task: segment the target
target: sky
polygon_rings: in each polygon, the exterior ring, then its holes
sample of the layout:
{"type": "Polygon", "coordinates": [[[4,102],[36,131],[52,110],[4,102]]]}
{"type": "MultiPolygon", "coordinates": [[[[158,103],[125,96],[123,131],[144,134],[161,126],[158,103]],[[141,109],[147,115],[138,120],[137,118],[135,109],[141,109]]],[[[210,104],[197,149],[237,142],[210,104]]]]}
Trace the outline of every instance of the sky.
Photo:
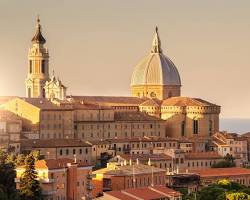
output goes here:
{"type": "Polygon", "coordinates": [[[198,97],[222,106],[221,117],[226,118],[250,118],[250,24],[250,0],[237,1],[233,0],[191,0],[185,1],[171,0],[107,0],[103,1],[91,0],[87,1],[83,0],[45,0],[41,1],[35,0],[0,0],[0,96],[12,95],[25,96],[25,86],[24,82],[28,68],[27,52],[31,45],[30,41],[35,31],[36,16],[40,16],[43,34],[46,39],[50,54],[50,71],[54,70],[56,74],[68,88],[68,94],[81,95],[101,95],[124,96],[130,95],[130,79],[135,66],[150,50],[155,27],[158,26],[164,54],[171,58],[179,70],[182,82],[182,96],[198,97]]]}

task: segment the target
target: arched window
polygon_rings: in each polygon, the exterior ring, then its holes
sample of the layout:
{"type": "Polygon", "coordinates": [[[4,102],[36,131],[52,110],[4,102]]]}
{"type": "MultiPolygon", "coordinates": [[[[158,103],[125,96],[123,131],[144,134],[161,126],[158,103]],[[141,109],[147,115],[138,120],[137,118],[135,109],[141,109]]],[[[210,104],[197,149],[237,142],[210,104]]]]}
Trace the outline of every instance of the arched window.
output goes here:
{"type": "Polygon", "coordinates": [[[171,98],[172,96],[172,91],[169,91],[168,96],[168,98],[171,98]]]}
{"type": "Polygon", "coordinates": [[[213,121],[211,120],[209,120],[209,135],[211,136],[213,132],[213,121]]]}
{"type": "Polygon", "coordinates": [[[185,121],[182,121],[181,126],[181,136],[185,136],[185,121]]]}
{"type": "Polygon", "coordinates": [[[42,96],[44,99],[46,95],[45,94],[45,90],[46,89],[42,88],[42,96]]]}
{"type": "Polygon", "coordinates": [[[45,71],[45,60],[42,60],[41,69],[41,71],[44,75],[45,71]]]}
{"type": "Polygon", "coordinates": [[[28,88],[28,96],[30,99],[31,95],[31,88],[28,88]]]}
{"type": "Polygon", "coordinates": [[[32,73],[32,60],[30,60],[29,63],[29,72],[32,73]]]}
{"type": "Polygon", "coordinates": [[[199,126],[198,128],[199,124],[197,119],[193,119],[193,134],[198,134],[198,132],[199,126]]]}

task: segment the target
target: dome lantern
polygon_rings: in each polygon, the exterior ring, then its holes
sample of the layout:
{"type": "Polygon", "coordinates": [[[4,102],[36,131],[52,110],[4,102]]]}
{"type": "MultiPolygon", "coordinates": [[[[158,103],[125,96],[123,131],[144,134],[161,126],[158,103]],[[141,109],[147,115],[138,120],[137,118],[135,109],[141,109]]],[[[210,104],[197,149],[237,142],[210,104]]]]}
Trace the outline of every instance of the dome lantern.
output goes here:
{"type": "Polygon", "coordinates": [[[31,41],[33,42],[31,43],[35,43],[42,44],[46,43],[46,39],[44,38],[42,34],[40,20],[39,15],[37,18],[36,32],[34,36],[31,41]]]}

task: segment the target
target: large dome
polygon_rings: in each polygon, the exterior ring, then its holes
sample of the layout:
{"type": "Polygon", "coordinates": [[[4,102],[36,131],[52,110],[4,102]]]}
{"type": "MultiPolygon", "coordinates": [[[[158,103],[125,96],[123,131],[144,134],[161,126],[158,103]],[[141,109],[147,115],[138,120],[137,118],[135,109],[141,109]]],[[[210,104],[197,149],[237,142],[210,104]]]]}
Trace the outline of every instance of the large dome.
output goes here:
{"type": "Polygon", "coordinates": [[[144,85],[167,85],[172,86],[170,85],[180,86],[181,84],[181,80],[177,69],[172,61],[166,56],[162,53],[161,44],[157,28],[156,29],[156,30],[153,41],[151,52],[147,56],[142,59],[140,63],[136,66],[132,75],[131,84],[131,86],[144,85]]]}

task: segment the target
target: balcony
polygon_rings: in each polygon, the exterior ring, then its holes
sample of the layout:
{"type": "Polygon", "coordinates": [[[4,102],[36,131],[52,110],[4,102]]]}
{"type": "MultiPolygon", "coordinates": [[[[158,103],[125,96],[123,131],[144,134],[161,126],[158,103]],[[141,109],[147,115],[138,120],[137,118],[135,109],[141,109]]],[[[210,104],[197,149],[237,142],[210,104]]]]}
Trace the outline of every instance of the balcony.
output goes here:
{"type": "Polygon", "coordinates": [[[90,191],[94,189],[94,186],[92,184],[88,183],[86,185],[87,190],[91,190],[90,191]]]}
{"type": "Polygon", "coordinates": [[[90,180],[96,177],[96,174],[89,174],[86,176],[88,177],[86,178],[90,180]]]}
{"type": "Polygon", "coordinates": [[[47,178],[49,179],[40,179],[40,182],[44,184],[48,184],[56,182],[55,181],[55,179],[51,179],[47,178]]]}
{"type": "Polygon", "coordinates": [[[15,183],[20,183],[20,178],[16,178],[14,179],[15,183]]]}
{"type": "Polygon", "coordinates": [[[42,194],[42,195],[47,196],[53,195],[56,194],[56,190],[44,191],[43,189],[42,194]]]}

